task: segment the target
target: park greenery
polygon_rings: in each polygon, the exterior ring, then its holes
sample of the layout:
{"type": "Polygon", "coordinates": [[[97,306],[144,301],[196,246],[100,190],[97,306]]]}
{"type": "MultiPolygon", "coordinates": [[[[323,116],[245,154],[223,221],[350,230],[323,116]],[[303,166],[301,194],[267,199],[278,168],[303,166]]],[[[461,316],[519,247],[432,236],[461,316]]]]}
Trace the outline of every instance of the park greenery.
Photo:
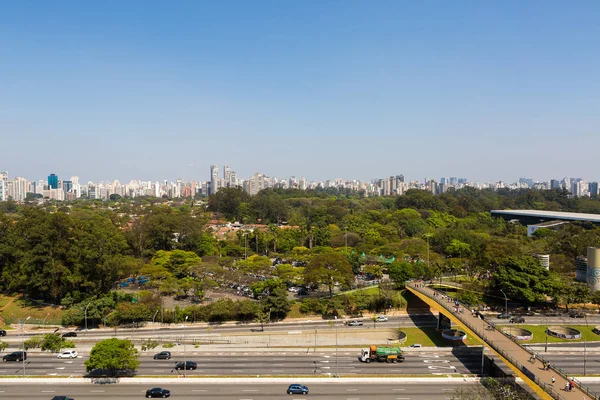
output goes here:
{"type": "Polygon", "coordinates": [[[599,199],[575,198],[561,190],[452,190],[437,196],[423,190],[410,190],[400,197],[365,197],[361,194],[337,189],[298,190],[266,189],[251,197],[239,188],[224,188],[206,199],[114,198],[108,201],[82,199],[66,203],[30,199],[24,204],[0,202],[0,292],[64,307],[63,324],[82,325],[86,316],[90,324],[115,325],[159,320],[163,322],[240,320],[246,322],[283,319],[294,306],[286,288],[300,285],[321,296],[309,296],[296,306],[301,313],[328,315],[359,315],[364,309],[379,312],[401,306],[405,300],[398,292],[407,280],[455,276],[462,281],[461,300],[474,305],[489,299],[503,299],[502,291],[512,300],[525,306],[538,304],[564,307],[589,302],[600,305],[600,292],[591,293],[585,284],[574,283],[575,258],[600,243],[600,227],[576,221],[553,230],[541,228],[528,238],[525,225],[492,217],[489,210],[511,208],[600,213],[599,199]],[[248,288],[250,299],[206,301],[208,294],[216,290],[229,290],[232,286],[248,288]],[[389,283],[381,282],[376,293],[346,292],[366,281],[377,281],[389,276],[389,283]],[[235,221],[252,227],[217,236],[214,229],[235,221]],[[541,267],[534,254],[550,254],[551,270],[541,267]],[[185,302],[186,306],[162,307],[165,296],[185,302]],[[144,282],[127,287],[127,279],[144,277],[144,282]]]}

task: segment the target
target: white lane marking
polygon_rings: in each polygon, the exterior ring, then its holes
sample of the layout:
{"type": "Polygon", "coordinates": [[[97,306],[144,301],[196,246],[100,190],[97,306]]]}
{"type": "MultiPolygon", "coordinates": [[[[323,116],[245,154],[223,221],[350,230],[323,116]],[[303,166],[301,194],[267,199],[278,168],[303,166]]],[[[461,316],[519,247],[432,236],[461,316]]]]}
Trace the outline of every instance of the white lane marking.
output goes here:
{"type": "Polygon", "coordinates": [[[243,392],[256,392],[259,390],[255,389],[244,389],[243,392]]]}
{"type": "Polygon", "coordinates": [[[55,391],[51,390],[53,391],[47,390],[42,390],[41,393],[55,393],[55,391]]]}
{"type": "Polygon", "coordinates": [[[403,389],[397,388],[392,390],[397,391],[403,391],[407,389],[401,388],[403,389]]]}
{"type": "Polygon", "coordinates": [[[103,393],[106,391],[104,390],[92,390],[89,392],[96,393],[103,393]]]}
{"type": "Polygon", "coordinates": [[[205,392],[208,390],[200,389],[192,389],[192,392],[205,392]]]}
{"type": "Polygon", "coordinates": [[[358,389],[352,388],[348,388],[345,390],[350,391],[358,391],[358,389]]]}

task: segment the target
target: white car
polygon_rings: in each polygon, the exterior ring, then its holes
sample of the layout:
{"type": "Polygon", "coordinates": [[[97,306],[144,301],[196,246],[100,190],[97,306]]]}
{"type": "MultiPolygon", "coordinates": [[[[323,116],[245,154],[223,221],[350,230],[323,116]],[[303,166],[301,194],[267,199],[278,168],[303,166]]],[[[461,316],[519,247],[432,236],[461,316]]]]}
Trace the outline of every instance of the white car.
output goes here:
{"type": "Polygon", "coordinates": [[[77,358],[78,354],[77,351],[73,350],[68,350],[70,351],[65,351],[57,355],[57,358],[63,359],[67,358],[77,358]]]}
{"type": "Polygon", "coordinates": [[[388,322],[388,318],[385,316],[380,315],[376,317],[375,321],[378,322],[388,322]]]}

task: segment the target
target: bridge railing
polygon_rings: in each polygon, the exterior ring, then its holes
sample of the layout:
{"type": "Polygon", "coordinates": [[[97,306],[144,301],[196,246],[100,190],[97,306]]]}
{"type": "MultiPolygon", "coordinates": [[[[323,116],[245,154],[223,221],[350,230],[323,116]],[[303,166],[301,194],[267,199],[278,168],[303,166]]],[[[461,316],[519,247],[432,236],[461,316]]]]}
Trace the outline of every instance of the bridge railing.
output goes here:
{"type": "MultiPolygon", "coordinates": [[[[492,342],[486,341],[487,345],[520,370],[524,374],[546,392],[556,399],[561,400],[566,399],[559,393],[557,388],[550,384],[540,381],[535,374],[517,360],[502,349],[498,347],[492,342]]],[[[413,288],[433,300],[459,319],[462,323],[473,332],[479,335],[478,329],[470,323],[462,319],[454,307],[449,306],[457,302],[468,309],[470,309],[469,305],[455,299],[451,302],[441,302],[436,298],[431,296],[416,285],[413,285],[413,288]]],[[[594,399],[596,399],[596,393],[590,390],[580,382],[576,380],[575,383],[579,388],[594,399]]],[[[533,352],[519,343],[513,340],[511,336],[503,332],[492,325],[493,329],[497,330],[503,334],[527,352],[533,354],[533,352]]],[[[556,372],[565,379],[569,379],[566,371],[553,367],[556,372]]],[[[479,336],[485,341],[485,334],[479,336]]]]}

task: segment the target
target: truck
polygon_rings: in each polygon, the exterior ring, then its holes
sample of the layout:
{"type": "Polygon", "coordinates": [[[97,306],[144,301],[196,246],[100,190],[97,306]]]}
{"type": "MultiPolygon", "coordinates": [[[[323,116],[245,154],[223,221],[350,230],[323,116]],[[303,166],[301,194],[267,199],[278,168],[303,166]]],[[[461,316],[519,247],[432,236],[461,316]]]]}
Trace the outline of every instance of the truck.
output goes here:
{"type": "Polygon", "coordinates": [[[392,363],[403,362],[405,358],[402,351],[400,347],[384,346],[375,346],[373,345],[368,348],[362,349],[359,358],[360,362],[368,362],[375,361],[392,363]]]}

